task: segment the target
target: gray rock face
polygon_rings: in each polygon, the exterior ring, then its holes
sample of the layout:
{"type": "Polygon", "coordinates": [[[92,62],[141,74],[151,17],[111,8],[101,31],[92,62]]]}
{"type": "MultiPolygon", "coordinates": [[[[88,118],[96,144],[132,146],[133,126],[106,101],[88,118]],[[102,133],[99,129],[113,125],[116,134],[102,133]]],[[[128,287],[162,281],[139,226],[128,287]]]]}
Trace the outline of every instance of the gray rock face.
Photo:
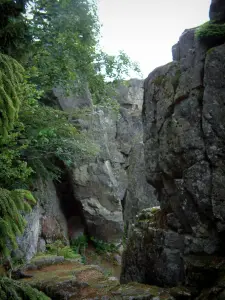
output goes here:
{"type": "Polygon", "coordinates": [[[40,238],[44,238],[47,243],[51,243],[59,239],[64,241],[68,241],[68,230],[67,221],[62,211],[60,200],[57,194],[56,189],[52,181],[44,182],[42,180],[38,180],[37,184],[38,190],[35,195],[41,207],[41,211],[40,224],[39,234],[40,238]]]}
{"type": "Polygon", "coordinates": [[[40,204],[40,213],[31,218],[37,228],[35,239],[25,237],[25,241],[31,246],[33,256],[37,251],[44,251],[47,243],[51,243],[58,239],[68,242],[68,238],[73,239],[79,236],[87,230],[89,235],[105,241],[117,243],[122,240],[124,229],[124,220],[128,229],[137,214],[141,209],[153,206],[157,204],[155,189],[147,183],[145,176],[143,133],[141,115],[143,100],[143,81],[132,79],[125,85],[118,88],[117,100],[120,104],[120,115],[107,108],[93,107],[89,95],[85,94],[85,102],[82,97],[70,96],[66,97],[60,89],[54,89],[54,94],[63,110],[90,107],[90,116],[83,119],[81,115],[77,121],[82,129],[88,134],[99,148],[99,153],[88,161],[81,163],[70,170],[62,182],[56,186],[51,182],[38,181],[36,197],[40,204]]]}
{"type": "Polygon", "coordinates": [[[225,21],[225,4],[223,0],[212,0],[211,4],[210,9],[209,15],[211,20],[216,21],[225,21]]]}
{"type": "Polygon", "coordinates": [[[90,93],[87,87],[84,87],[84,88],[80,93],[75,95],[73,94],[71,94],[67,95],[65,91],[61,88],[54,88],[53,91],[54,96],[58,99],[59,104],[62,109],[66,111],[73,109],[88,107],[92,106],[92,102],[90,93]]]}
{"type": "Polygon", "coordinates": [[[41,212],[40,211],[40,207],[41,206],[37,205],[30,214],[26,216],[27,225],[24,233],[23,236],[19,236],[17,239],[18,245],[18,249],[15,251],[14,256],[18,259],[23,259],[27,261],[28,261],[36,254],[37,250],[38,241],[39,237],[40,219],[41,212]]]}
{"type": "MultiPolygon", "coordinates": [[[[225,45],[218,46],[207,52],[203,45],[199,44],[194,37],[195,28],[184,32],[179,41],[173,48],[174,61],[162,67],[155,69],[144,82],[144,97],[143,114],[145,163],[148,181],[156,188],[161,209],[154,217],[146,217],[146,220],[138,220],[135,226],[130,231],[128,245],[123,257],[123,268],[121,282],[136,281],[152,284],[165,285],[177,285],[181,283],[193,285],[198,282],[193,260],[190,267],[188,262],[191,255],[195,255],[195,262],[206,256],[211,259],[219,253],[223,253],[223,236],[225,229],[225,215],[224,211],[225,191],[224,187],[225,161],[224,153],[225,139],[225,76],[225,45]]],[[[212,274],[201,285],[205,286],[213,284],[215,278],[211,272],[206,275],[212,274]]],[[[202,270],[202,277],[206,276],[202,270]]]]}
{"type": "Polygon", "coordinates": [[[52,243],[58,239],[62,240],[66,243],[68,243],[68,229],[67,222],[61,208],[60,200],[57,195],[55,187],[52,181],[46,182],[41,181],[43,180],[38,180],[36,183],[37,190],[34,194],[38,204],[34,207],[32,212],[26,216],[27,224],[25,231],[23,235],[17,238],[18,244],[18,249],[15,251],[13,251],[13,255],[18,259],[23,259],[28,261],[38,252],[44,252],[46,249],[46,243],[52,243]]]}
{"type": "Polygon", "coordinates": [[[134,221],[136,214],[147,207],[155,206],[158,205],[157,197],[155,189],[151,185],[147,183],[146,178],[144,156],[144,146],[142,141],[137,144],[136,143],[130,153],[128,163],[129,165],[127,169],[128,183],[127,189],[124,201],[124,221],[126,226],[126,230],[129,230],[130,225],[134,221]]]}
{"type": "Polygon", "coordinates": [[[128,226],[138,211],[143,208],[153,206],[156,202],[153,188],[147,184],[144,174],[144,163],[142,137],[143,139],[143,131],[141,119],[141,111],[143,99],[143,82],[139,80],[130,80],[127,86],[122,86],[118,88],[118,94],[117,98],[121,106],[119,116],[114,112],[105,108],[95,108],[85,125],[85,129],[100,149],[98,156],[88,163],[75,168],[72,173],[72,181],[75,198],[81,203],[85,221],[89,234],[106,241],[111,242],[117,242],[121,240],[124,228],[123,215],[128,226]],[[122,205],[125,208],[123,213],[122,205]]]}

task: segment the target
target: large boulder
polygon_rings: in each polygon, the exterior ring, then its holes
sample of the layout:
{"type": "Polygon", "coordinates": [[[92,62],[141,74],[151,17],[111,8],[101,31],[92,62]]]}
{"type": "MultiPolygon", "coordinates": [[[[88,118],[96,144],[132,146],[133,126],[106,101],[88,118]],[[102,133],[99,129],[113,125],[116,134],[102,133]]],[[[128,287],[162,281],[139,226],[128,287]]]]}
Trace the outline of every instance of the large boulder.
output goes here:
{"type": "Polygon", "coordinates": [[[224,246],[225,218],[224,208],[225,194],[224,186],[225,162],[224,152],[225,140],[225,82],[224,78],[225,70],[225,45],[218,46],[209,51],[195,39],[195,28],[184,32],[179,41],[173,48],[174,61],[153,71],[145,81],[143,113],[145,162],[148,182],[156,188],[161,208],[155,215],[146,211],[141,214],[129,233],[127,249],[124,253],[121,282],[136,281],[144,283],[175,286],[182,283],[200,288],[208,287],[214,283],[219,274],[225,272],[218,265],[213,267],[213,261],[217,261],[216,255],[221,255],[222,266],[224,263],[224,246]],[[202,257],[206,257],[211,267],[207,267],[207,263],[202,263],[202,257]]]}

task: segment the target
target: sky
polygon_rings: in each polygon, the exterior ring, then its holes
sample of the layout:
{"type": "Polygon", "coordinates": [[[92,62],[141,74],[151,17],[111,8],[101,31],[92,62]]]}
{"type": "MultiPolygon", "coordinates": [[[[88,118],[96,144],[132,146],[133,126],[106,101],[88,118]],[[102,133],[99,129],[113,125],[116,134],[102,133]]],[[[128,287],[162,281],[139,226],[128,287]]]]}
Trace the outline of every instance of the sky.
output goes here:
{"type": "Polygon", "coordinates": [[[100,21],[102,25],[101,36],[102,34],[101,44],[104,51],[111,55],[117,55],[119,50],[124,50],[129,55],[131,59],[139,63],[144,79],[154,68],[172,61],[171,47],[178,41],[179,37],[185,29],[195,27],[209,20],[208,13],[211,0],[99,0],[98,8],[100,21]]]}

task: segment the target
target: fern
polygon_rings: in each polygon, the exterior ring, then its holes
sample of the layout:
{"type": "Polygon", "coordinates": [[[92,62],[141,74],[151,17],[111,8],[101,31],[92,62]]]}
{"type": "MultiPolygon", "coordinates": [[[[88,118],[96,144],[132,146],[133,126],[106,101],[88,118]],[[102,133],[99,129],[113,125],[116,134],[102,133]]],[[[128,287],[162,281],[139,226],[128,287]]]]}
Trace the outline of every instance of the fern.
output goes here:
{"type": "Polygon", "coordinates": [[[18,62],[12,58],[4,54],[0,54],[0,134],[4,137],[8,135],[8,131],[12,129],[15,121],[17,119],[20,106],[22,100],[23,92],[24,70],[22,66],[18,62]]]}
{"type": "Polygon", "coordinates": [[[33,288],[28,284],[17,281],[5,277],[1,277],[3,278],[0,278],[0,299],[3,300],[49,300],[50,298],[48,297],[43,293],[34,288],[33,288]]]}
{"type": "Polygon", "coordinates": [[[24,190],[20,190],[8,191],[10,190],[0,188],[0,252],[1,256],[7,256],[10,254],[8,244],[10,243],[14,249],[17,247],[16,237],[18,234],[22,234],[24,230],[26,225],[26,221],[21,213],[24,212],[31,212],[31,206],[35,204],[35,200],[29,191],[24,190]]]}

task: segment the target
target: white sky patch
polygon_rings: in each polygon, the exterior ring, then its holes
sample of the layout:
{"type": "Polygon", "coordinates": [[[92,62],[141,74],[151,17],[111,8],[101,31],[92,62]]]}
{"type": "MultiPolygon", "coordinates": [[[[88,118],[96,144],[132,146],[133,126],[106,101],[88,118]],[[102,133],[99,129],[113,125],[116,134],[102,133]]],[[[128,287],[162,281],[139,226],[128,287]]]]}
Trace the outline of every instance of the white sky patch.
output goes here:
{"type": "Polygon", "coordinates": [[[200,25],[208,20],[208,13],[211,0],[99,0],[99,13],[100,21],[103,25],[101,33],[102,37],[101,43],[103,50],[109,54],[113,55],[117,54],[119,50],[124,50],[130,56],[132,60],[139,62],[142,72],[145,78],[155,68],[171,61],[172,57],[171,49],[174,44],[178,41],[179,37],[184,30],[190,28],[200,25]]]}

